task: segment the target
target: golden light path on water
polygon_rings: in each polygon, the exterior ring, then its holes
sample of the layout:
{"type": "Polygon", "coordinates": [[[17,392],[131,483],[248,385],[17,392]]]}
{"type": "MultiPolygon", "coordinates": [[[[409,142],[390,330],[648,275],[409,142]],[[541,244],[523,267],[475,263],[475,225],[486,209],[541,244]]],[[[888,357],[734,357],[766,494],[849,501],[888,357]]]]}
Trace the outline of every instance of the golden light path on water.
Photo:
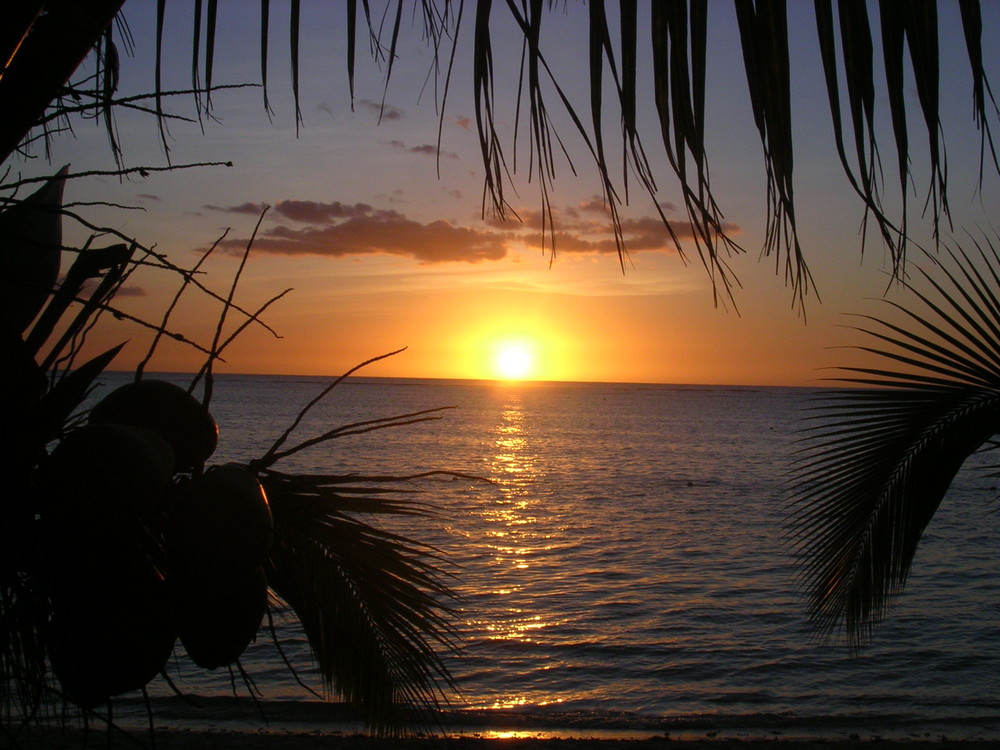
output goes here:
{"type": "MultiPolygon", "coordinates": [[[[524,582],[532,580],[531,569],[537,564],[536,556],[553,548],[552,535],[540,531],[535,513],[539,500],[535,494],[540,471],[538,458],[526,429],[522,393],[513,390],[506,393],[502,401],[493,436],[494,450],[489,462],[491,478],[500,490],[491,505],[482,508],[481,520],[485,529],[484,542],[491,554],[490,566],[496,586],[491,592],[502,604],[488,622],[469,623],[474,627],[485,629],[489,641],[530,643],[542,630],[557,624],[541,611],[527,610],[523,603],[532,601],[533,597],[524,590],[524,582]]],[[[511,708],[528,704],[543,705],[562,701],[535,695],[510,693],[497,698],[491,708],[511,708]]]]}

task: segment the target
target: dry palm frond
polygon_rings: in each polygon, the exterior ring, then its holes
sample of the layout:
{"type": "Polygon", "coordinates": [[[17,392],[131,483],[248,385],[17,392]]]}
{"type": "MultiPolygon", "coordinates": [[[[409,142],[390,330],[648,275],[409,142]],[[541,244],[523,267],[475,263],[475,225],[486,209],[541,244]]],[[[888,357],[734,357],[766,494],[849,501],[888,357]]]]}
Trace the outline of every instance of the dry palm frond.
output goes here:
{"type": "Polygon", "coordinates": [[[780,259],[780,250],[785,252],[784,276],[800,304],[813,284],[799,243],[793,199],[793,163],[792,118],[790,83],[789,34],[785,4],[768,0],[735,0],[751,107],[764,150],[767,184],[767,221],[763,251],[780,259]]]}
{"type": "Polygon", "coordinates": [[[855,645],[865,642],[873,625],[883,619],[891,598],[903,589],[921,536],[965,460],[1000,430],[1000,275],[1000,257],[991,243],[974,242],[978,252],[971,256],[960,249],[948,249],[947,263],[929,255],[930,270],[918,269],[928,291],[908,287],[914,305],[885,302],[904,318],[901,324],[865,315],[857,330],[875,343],[857,348],[875,357],[881,366],[845,367],[839,380],[849,388],[824,394],[815,410],[794,470],[789,525],[793,546],[801,562],[801,580],[807,593],[812,625],[825,635],[842,627],[855,645]]]}
{"type": "Polygon", "coordinates": [[[985,74],[985,69],[983,64],[982,35],[983,27],[980,4],[972,0],[959,0],[963,26],[973,83],[973,98],[975,122],[980,132],[980,155],[979,184],[982,184],[985,153],[988,144],[992,163],[999,172],[1000,168],[988,120],[986,101],[988,97],[994,113],[1000,114],[990,86],[985,74]]]}
{"type": "MultiPolygon", "coordinates": [[[[503,189],[510,176],[496,124],[495,87],[509,82],[528,99],[531,168],[538,179],[546,228],[551,227],[550,191],[556,150],[566,151],[555,132],[543,95],[543,84],[553,90],[595,162],[623,261],[625,251],[618,215],[619,188],[611,177],[611,153],[602,134],[604,70],[606,60],[618,94],[623,137],[624,195],[628,199],[627,173],[632,169],[651,196],[657,191],[638,130],[636,83],[640,26],[649,29],[655,107],[668,164],[677,177],[694,231],[694,242],[716,287],[727,298],[735,281],[725,257],[739,247],[728,238],[708,178],[704,123],[706,56],[709,15],[706,0],[648,3],[649,19],[638,19],[638,5],[631,0],[616,7],[620,30],[617,58],[610,31],[615,25],[604,3],[592,2],[588,10],[589,92],[586,103],[572,101],[547,67],[541,18],[552,8],[539,0],[501,2],[521,33],[524,70],[508,82],[496,79],[493,62],[496,34],[493,0],[476,0],[474,13],[463,14],[464,3],[428,0],[412,6],[424,19],[418,26],[434,49],[434,72],[438,71],[439,47],[448,39],[455,45],[463,21],[473,27],[473,103],[485,174],[483,203],[502,217],[511,212],[503,189]],[[577,114],[590,106],[589,125],[577,114]]],[[[949,220],[948,178],[939,108],[939,5],[933,0],[879,3],[882,73],[874,66],[875,50],[867,5],[859,0],[837,0],[815,0],[818,43],[831,110],[835,146],[850,183],[889,250],[895,275],[900,278],[904,268],[912,145],[905,104],[908,87],[916,89],[930,169],[927,197],[936,236],[949,220]],[[883,209],[876,130],[877,104],[883,97],[888,103],[901,203],[899,218],[890,218],[883,209]],[[844,82],[855,156],[849,159],[841,108],[840,80],[844,82]]],[[[792,128],[795,111],[790,88],[789,29],[783,0],[735,0],[752,113],[761,138],[768,189],[767,230],[763,250],[772,255],[799,303],[813,286],[799,240],[795,216],[792,128]]],[[[7,157],[26,137],[69,74],[76,50],[62,49],[52,68],[66,71],[59,81],[44,79],[33,60],[53,49],[41,27],[0,78],[0,102],[20,103],[25,91],[45,102],[29,118],[12,118],[0,128],[0,155],[7,157]]],[[[980,185],[987,146],[993,163],[999,167],[989,123],[1000,116],[984,67],[982,12],[977,0],[962,0],[947,11],[960,13],[972,81],[972,112],[981,138],[980,185]]],[[[219,0],[197,1],[193,7],[192,85],[199,118],[210,111],[219,0]]],[[[406,3],[387,4],[382,22],[375,19],[367,1],[363,6],[373,58],[386,63],[387,87],[405,28],[401,22],[406,3]],[[381,24],[392,32],[384,45],[381,24]]],[[[114,87],[114,45],[103,22],[91,33],[81,26],[77,35],[105,52],[104,76],[99,80],[110,138],[116,143],[106,101],[114,87]]],[[[300,122],[299,69],[300,2],[290,2],[289,49],[297,129],[300,122]]],[[[344,3],[348,52],[346,66],[353,105],[357,16],[357,0],[344,3]]],[[[260,62],[266,110],[269,4],[263,1],[261,13],[260,62]]],[[[72,2],[46,9],[46,23],[57,29],[73,25],[72,2]]],[[[166,121],[157,74],[154,112],[162,124],[166,121]]],[[[162,35],[165,0],[158,1],[157,39],[162,35]]],[[[100,14],[118,7],[120,0],[102,0],[100,14]]],[[[14,19],[15,25],[33,28],[30,21],[14,19]]],[[[441,102],[448,96],[449,67],[441,102]]],[[[158,41],[156,70],[161,66],[158,41]]],[[[660,212],[669,232],[675,231],[660,212]]]]}
{"type": "Polygon", "coordinates": [[[865,227],[869,214],[873,217],[885,244],[890,250],[895,275],[900,275],[905,241],[905,213],[901,229],[897,229],[883,212],[879,187],[879,157],[874,123],[875,99],[873,45],[867,8],[864,2],[838,2],[842,54],[857,166],[856,175],[847,156],[841,110],[834,20],[831,0],[818,0],[815,4],[818,38],[830,107],[836,149],[848,180],[865,205],[865,227]]]}
{"type": "MultiPolygon", "coordinates": [[[[741,248],[724,233],[721,213],[713,198],[709,182],[708,158],[705,143],[705,90],[707,43],[707,8],[704,3],[692,3],[690,16],[684,3],[656,3],[651,6],[651,29],[655,101],[662,139],[671,169],[679,179],[697,250],[713,282],[713,290],[731,301],[736,280],[725,261],[723,250],[741,252],[741,248]],[[688,159],[694,163],[694,176],[688,176],[688,159]]],[[[625,128],[630,143],[639,142],[634,123],[633,100],[622,106],[633,123],[625,128]]],[[[631,35],[622,39],[622,55],[635,59],[635,38],[631,35]]],[[[656,204],[677,251],[683,255],[682,245],[670,222],[656,204]]],[[[656,186],[645,182],[652,196],[656,186]]],[[[634,99],[634,83],[628,99],[634,99]]]]}

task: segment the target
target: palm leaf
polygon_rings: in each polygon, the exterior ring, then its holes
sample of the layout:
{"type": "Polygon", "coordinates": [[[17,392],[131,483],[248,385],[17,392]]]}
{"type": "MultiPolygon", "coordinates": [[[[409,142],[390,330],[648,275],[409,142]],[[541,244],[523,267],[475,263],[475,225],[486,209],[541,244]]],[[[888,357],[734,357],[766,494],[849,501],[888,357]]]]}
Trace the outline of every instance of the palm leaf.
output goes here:
{"type": "MultiPolygon", "coordinates": [[[[664,147],[670,167],[680,182],[696,248],[713,284],[713,293],[722,292],[723,297],[733,303],[733,288],[738,282],[724,260],[722,251],[743,252],[741,248],[724,233],[721,213],[716,205],[710,189],[707,153],[704,141],[705,116],[704,111],[706,65],[706,9],[704,3],[694,2],[689,13],[684,3],[655,3],[650,6],[650,20],[655,104],[664,147]],[[688,179],[688,157],[694,163],[696,178],[688,179]]],[[[679,255],[684,256],[679,238],[661,210],[660,216],[679,255]]],[[[644,182],[651,195],[656,190],[650,179],[644,182]]],[[[627,47],[623,40],[623,56],[627,47]]]]}
{"type": "Polygon", "coordinates": [[[456,472],[436,471],[410,476],[292,475],[273,470],[273,464],[303,450],[338,438],[440,418],[435,409],[342,425],[284,448],[308,412],[347,377],[368,364],[398,353],[392,352],[361,363],[327,385],[300,412],[264,455],[248,464],[264,486],[274,518],[275,533],[268,566],[268,580],[272,590],[292,608],[302,624],[327,688],[357,709],[368,726],[379,733],[398,733],[408,727],[431,725],[447,691],[456,688],[439,650],[457,650],[457,632],[451,623],[454,613],[448,602],[455,596],[445,582],[442,556],[432,547],[386,530],[364,519],[376,515],[426,515],[430,508],[407,497],[419,490],[399,484],[437,474],[476,479],[456,472]]]}
{"type": "Polygon", "coordinates": [[[855,347],[875,359],[873,364],[840,368],[843,388],[823,394],[810,412],[792,475],[791,507],[788,523],[792,546],[800,562],[800,579],[807,596],[810,624],[824,636],[842,629],[851,642],[862,645],[905,585],[920,538],[966,459],[989,442],[1000,426],[1000,279],[995,271],[1000,260],[992,244],[976,242],[972,254],[955,247],[940,258],[928,256],[929,269],[916,272],[922,288],[907,286],[912,303],[886,303],[901,321],[863,316],[856,330],[873,344],[855,347]]]}
{"type": "Polygon", "coordinates": [[[994,166],[1000,171],[997,155],[987,117],[986,99],[988,95],[995,113],[998,109],[985,73],[982,49],[982,32],[983,28],[980,5],[974,0],[959,0],[965,38],[973,81],[974,114],[977,127],[980,131],[980,156],[979,183],[981,187],[983,176],[983,166],[987,142],[994,166]]]}
{"type": "MultiPolygon", "coordinates": [[[[877,178],[882,174],[877,168],[879,157],[874,124],[875,99],[873,49],[868,11],[864,2],[842,2],[838,5],[844,65],[844,76],[848,91],[848,100],[855,141],[856,175],[847,155],[842,121],[832,0],[815,0],[819,48],[823,65],[836,149],[844,171],[852,187],[865,204],[864,229],[869,215],[873,217],[885,244],[890,250],[894,271],[898,276],[904,248],[904,239],[882,210],[877,178]]],[[[862,251],[864,247],[864,233],[862,233],[862,251]]]]}
{"type": "Polygon", "coordinates": [[[392,497],[393,490],[380,485],[391,478],[347,476],[289,475],[267,469],[261,476],[275,518],[275,536],[268,569],[269,585],[295,612],[305,630],[317,664],[329,689],[359,710],[366,724],[380,733],[396,732],[415,723],[429,724],[446,695],[445,690],[455,687],[438,649],[457,650],[457,634],[450,622],[453,612],[446,603],[453,595],[442,579],[441,559],[433,548],[361,520],[356,514],[410,514],[427,512],[419,505],[392,497]]]}

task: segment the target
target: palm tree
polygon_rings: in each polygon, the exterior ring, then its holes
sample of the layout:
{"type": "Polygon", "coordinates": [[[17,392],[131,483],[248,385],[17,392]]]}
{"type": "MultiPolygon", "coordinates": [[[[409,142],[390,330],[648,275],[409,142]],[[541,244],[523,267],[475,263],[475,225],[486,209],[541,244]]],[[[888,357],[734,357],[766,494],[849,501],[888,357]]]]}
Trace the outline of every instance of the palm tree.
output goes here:
{"type": "MultiPolygon", "coordinates": [[[[75,177],[65,167],[25,198],[19,193],[37,181],[4,181],[6,196],[0,210],[0,343],[7,384],[0,408],[10,440],[1,462],[5,485],[0,541],[0,728],[4,746],[14,746],[54,694],[111,726],[109,715],[94,712],[114,695],[141,688],[160,670],[178,636],[193,662],[210,669],[225,666],[252,684],[237,659],[265,615],[287,604],[302,623],[327,690],[353,706],[370,729],[385,734],[427,724],[455,688],[441,654],[458,648],[445,562],[437,550],[383,528],[371,518],[428,513],[427,505],[413,500],[413,482],[425,476],[307,475],[282,473],[279,462],[304,448],[351,435],[438,418],[437,409],[340,426],[296,443],[290,440],[304,415],[357,367],[332,383],[308,404],[267,453],[241,468],[204,467],[215,441],[214,423],[208,430],[206,454],[189,465],[180,463],[181,451],[142,427],[103,416],[86,424],[80,406],[121,345],[86,360],[80,351],[89,331],[105,313],[126,316],[114,306],[114,295],[138,264],[151,264],[176,275],[179,290],[160,321],[130,320],[155,332],[148,355],[136,370],[136,385],[147,384],[142,371],[164,335],[199,348],[207,359],[179,404],[187,403],[209,423],[213,365],[236,336],[249,325],[267,326],[260,317],[284,292],[252,312],[234,303],[238,272],[227,298],[206,288],[191,269],[177,267],[161,255],[110,228],[89,227],[97,235],[117,235],[123,242],[104,247],[63,248],[61,224],[64,215],[89,224],[62,207],[63,183],[75,177]],[[198,525],[181,523],[195,489],[228,473],[256,505],[259,538],[268,527],[260,560],[213,591],[187,584],[176,540],[198,525]],[[173,305],[189,289],[214,297],[221,307],[216,339],[204,348],[169,327],[173,305]],[[143,442],[164,460],[136,464],[145,476],[125,494],[155,498],[147,509],[104,506],[120,485],[105,481],[118,449],[143,442]],[[87,443],[103,434],[135,437],[91,451],[87,443]],[[207,595],[219,594],[230,611],[203,612],[213,602],[207,595]],[[183,622],[212,621],[207,639],[183,622]],[[221,336],[228,317],[244,318],[227,339],[221,336]],[[61,277],[62,256],[74,259],[61,277]],[[200,382],[201,400],[191,394],[200,382]]],[[[108,30],[119,3],[44,2],[16,4],[0,37],[0,97],[8,103],[0,134],[4,160],[34,136],[27,133],[35,126],[44,138],[60,119],[83,108],[113,108],[117,64],[108,30]],[[89,88],[66,81],[96,42],[101,69],[89,88]]],[[[199,550],[218,544],[218,534],[197,540],[199,550]]],[[[226,512],[224,528],[237,528],[239,516],[226,512]]]]}
{"type": "MultiPolygon", "coordinates": [[[[357,366],[322,390],[263,455],[245,465],[206,466],[219,432],[210,414],[213,364],[232,341],[283,293],[251,313],[223,298],[218,332],[229,314],[245,316],[233,334],[203,349],[207,360],[187,391],[171,385],[171,405],[151,394],[171,384],[143,379],[141,364],[132,383],[113,392],[87,415],[80,408],[96,380],[121,349],[121,344],[85,360],[81,344],[104,314],[125,315],[113,305],[115,294],[138,263],[159,263],[163,260],[135,243],[81,248],[60,280],[62,187],[68,175],[65,168],[33,194],[0,212],[0,344],[7,381],[0,409],[9,439],[0,467],[5,480],[0,533],[0,733],[11,746],[53,696],[75,703],[87,716],[114,696],[142,688],[162,669],[177,638],[195,664],[212,670],[222,665],[251,682],[237,660],[266,614],[290,606],[303,626],[327,690],[351,705],[370,728],[384,734],[428,723],[455,687],[440,654],[458,648],[445,561],[437,550],[384,528],[370,519],[428,513],[428,506],[413,499],[415,481],[428,476],[311,475],[283,473],[279,462],[305,448],[352,435],[439,418],[440,408],[344,425],[292,442],[303,416],[345,378],[381,356],[357,366]],[[98,408],[134,385],[148,395],[113,414],[98,408]],[[215,528],[200,509],[218,496],[249,499],[223,507],[215,528]],[[200,583],[218,570],[228,571],[209,587],[200,583]],[[135,411],[167,417],[135,421],[135,411]],[[181,415],[190,410],[200,429],[181,415]],[[210,609],[217,595],[226,608],[210,609]],[[200,381],[202,398],[192,395],[200,381]]],[[[145,365],[163,335],[198,346],[168,327],[172,303],[160,323],[131,319],[156,331],[145,365]]],[[[199,270],[162,266],[178,276],[178,300],[199,270]]]]}

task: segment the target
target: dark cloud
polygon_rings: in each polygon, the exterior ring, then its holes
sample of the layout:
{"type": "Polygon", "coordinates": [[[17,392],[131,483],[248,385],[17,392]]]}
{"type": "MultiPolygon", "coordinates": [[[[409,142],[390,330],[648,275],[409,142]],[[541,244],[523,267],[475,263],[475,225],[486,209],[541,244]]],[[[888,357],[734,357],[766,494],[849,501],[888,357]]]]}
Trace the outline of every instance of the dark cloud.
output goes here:
{"type": "MultiPolygon", "coordinates": [[[[430,144],[424,144],[416,146],[407,147],[405,143],[396,139],[387,141],[383,141],[383,144],[400,150],[404,150],[410,153],[432,156],[437,156],[439,152],[437,146],[430,144]]],[[[460,158],[457,153],[448,151],[440,151],[440,156],[456,160],[460,158]]]]}
{"type": "Polygon", "coordinates": [[[540,233],[533,233],[522,238],[525,243],[531,247],[544,248],[549,251],[554,247],[558,253],[568,252],[585,253],[610,253],[617,252],[617,246],[612,238],[593,239],[587,239],[579,235],[561,231],[546,232],[544,236],[540,233]]]}
{"type": "Polygon", "coordinates": [[[278,202],[274,208],[275,212],[290,220],[305,223],[327,224],[339,219],[368,214],[372,212],[372,206],[362,203],[358,203],[351,205],[335,201],[330,203],[296,200],[284,200],[278,202]]]}
{"type": "Polygon", "coordinates": [[[439,152],[438,148],[432,144],[424,144],[419,146],[415,146],[408,149],[409,152],[437,157],[439,155],[442,157],[454,160],[459,160],[459,155],[455,152],[442,150],[439,152]]]}
{"type": "Polygon", "coordinates": [[[577,210],[572,207],[564,209],[552,208],[550,214],[538,209],[522,208],[515,215],[511,213],[504,219],[492,215],[485,220],[489,225],[498,228],[515,230],[520,229],[550,232],[554,228],[560,231],[569,231],[580,234],[602,234],[609,231],[610,223],[610,215],[599,220],[581,218],[577,210]]]}
{"type": "MultiPolygon", "coordinates": [[[[115,297],[143,297],[148,296],[148,292],[144,288],[137,286],[122,286],[115,290],[115,297]]],[[[93,292],[97,287],[99,282],[95,279],[91,279],[84,282],[81,288],[81,294],[88,295],[93,292]]]]}
{"type": "Polygon", "coordinates": [[[261,204],[246,202],[237,206],[224,207],[212,205],[204,205],[203,208],[209,210],[230,213],[247,214],[258,215],[265,209],[265,204],[261,204]]]}
{"type": "MultiPolygon", "coordinates": [[[[442,220],[422,224],[391,208],[377,209],[366,203],[321,202],[289,199],[277,202],[271,217],[309,226],[274,225],[258,234],[253,247],[259,252],[290,255],[317,255],[338,257],[386,254],[412,258],[422,263],[459,262],[475,263],[506,258],[512,243],[547,249],[555,248],[557,252],[615,254],[618,250],[609,216],[597,198],[566,209],[553,208],[551,222],[542,210],[524,209],[504,223],[493,217],[477,228],[458,226],[442,220]]],[[[665,225],[659,215],[622,219],[620,224],[625,246],[631,252],[653,251],[674,252],[675,244],[671,232],[682,242],[693,238],[690,222],[672,221],[665,225]]],[[[258,214],[262,204],[245,203],[227,208],[210,206],[213,210],[258,214]]],[[[247,239],[226,239],[220,247],[243,251],[247,239]]],[[[741,232],[739,225],[727,223],[722,227],[729,235],[741,232]]],[[[452,197],[460,198],[456,190],[452,197]]]]}
{"type": "MultiPolygon", "coordinates": [[[[393,210],[380,210],[370,214],[355,216],[335,225],[294,229],[283,225],[274,227],[258,236],[254,243],[255,251],[279,254],[307,254],[340,257],[352,255],[387,254],[411,257],[423,263],[462,261],[471,263],[502,259],[507,253],[507,237],[500,233],[455,226],[442,220],[421,224],[393,210]]],[[[223,248],[241,249],[246,246],[247,239],[232,239],[220,243],[223,248]]]]}
{"type": "Polygon", "coordinates": [[[385,120],[399,120],[403,118],[405,113],[402,109],[368,99],[361,99],[357,101],[358,105],[376,113],[380,113],[380,119],[385,120]]]}
{"type": "Polygon", "coordinates": [[[153,201],[159,201],[161,200],[160,196],[152,194],[142,193],[136,195],[140,198],[153,201]]]}
{"type": "Polygon", "coordinates": [[[591,213],[610,214],[605,200],[599,196],[594,196],[587,200],[580,202],[577,207],[581,211],[591,213]]]}
{"type": "MultiPolygon", "coordinates": [[[[571,232],[561,228],[553,233],[547,231],[543,240],[542,234],[537,231],[523,237],[523,241],[529,246],[548,249],[552,247],[554,238],[556,252],[601,253],[618,253],[618,247],[610,231],[610,226],[605,226],[602,231],[571,232]]],[[[654,251],[675,251],[675,243],[670,231],[660,218],[656,216],[622,220],[621,225],[625,247],[629,252],[654,251]]],[[[694,233],[690,222],[670,221],[669,225],[677,239],[681,241],[693,239],[694,233]]],[[[729,235],[739,234],[742,228],[732,223],[724,223],[722,228],[729,235]]]]}

